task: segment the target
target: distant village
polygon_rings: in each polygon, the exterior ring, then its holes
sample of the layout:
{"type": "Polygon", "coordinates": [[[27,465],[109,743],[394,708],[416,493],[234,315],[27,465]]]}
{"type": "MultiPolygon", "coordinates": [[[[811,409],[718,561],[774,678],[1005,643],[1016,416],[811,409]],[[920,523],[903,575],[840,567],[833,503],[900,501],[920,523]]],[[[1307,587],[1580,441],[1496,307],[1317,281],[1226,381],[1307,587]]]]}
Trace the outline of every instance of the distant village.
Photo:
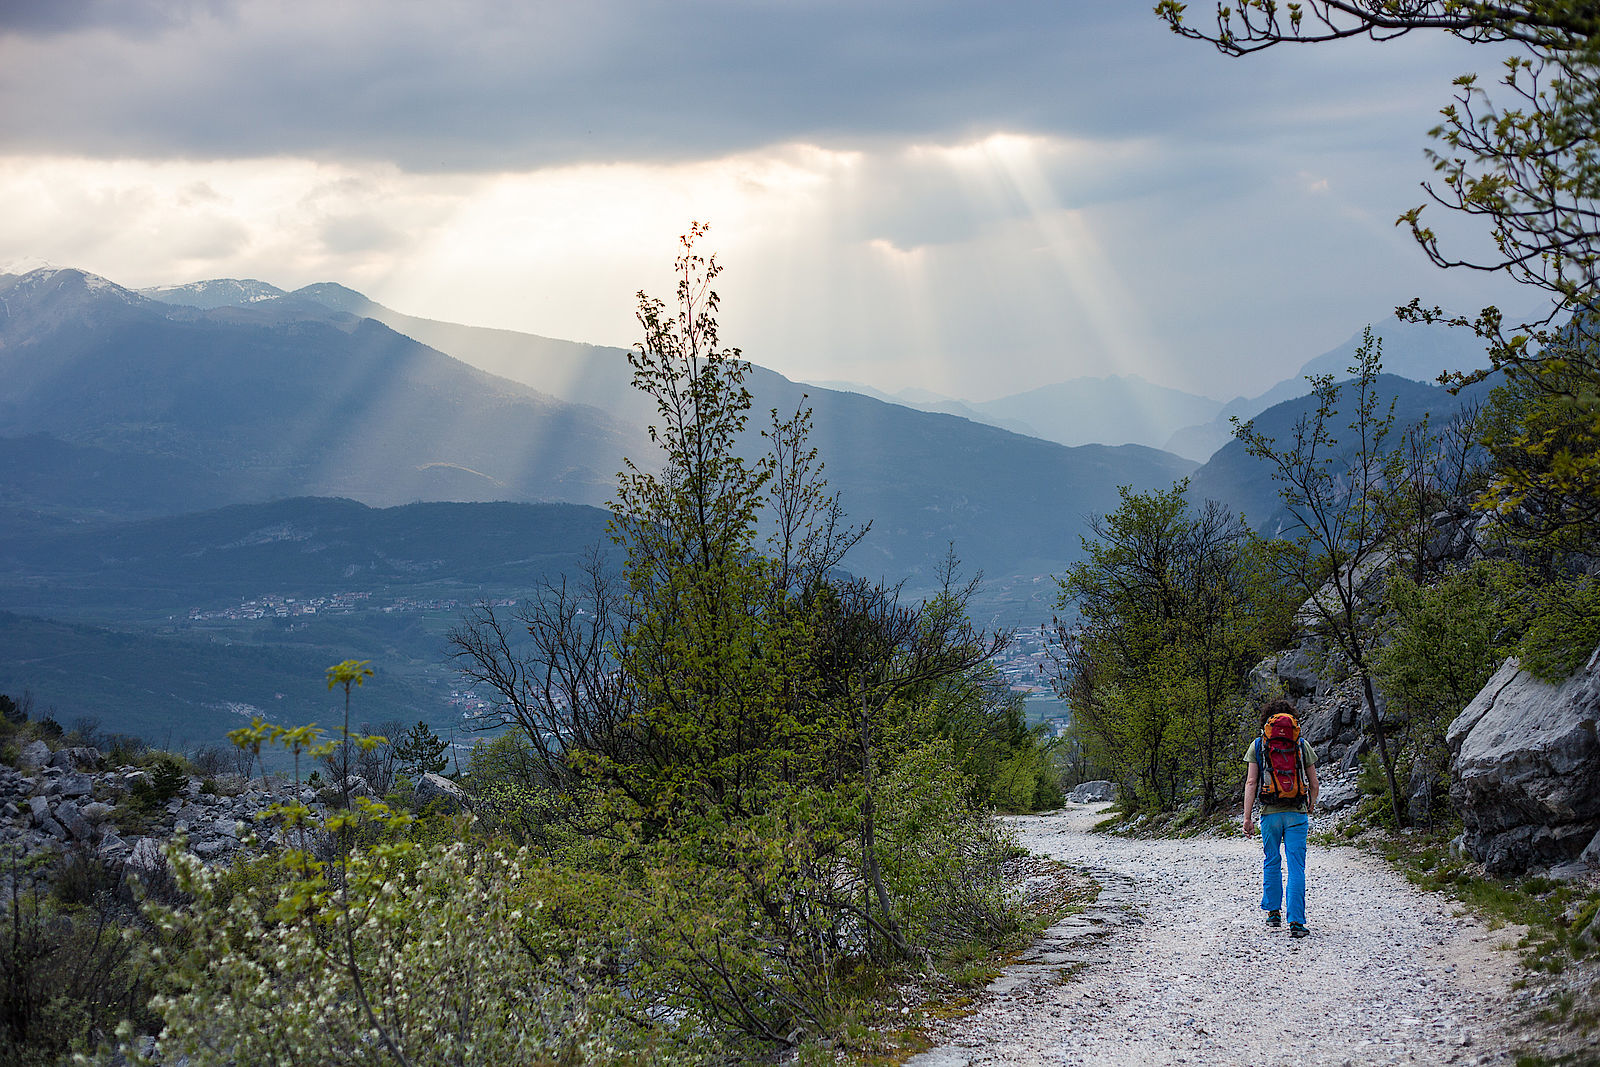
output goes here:
{"type": "MultiPolygon", "coordinates": [[[[211,610],[196,608],[190,610],[187,617],[190,622],[242,621],[322,615],[348,615],[364,610],[376,610],[385,614],[460,610],[461,601],[449,598],[398,597],[381,606],[371,603],[372,594],[368,592],[341,592],[326,596],[298,597],[270,594],[243,601],[236,606],[211,610]]],[[[495,608],[513,606],[518,602],[513,598],[488,601],[495,608]]]]}
{"type": "MultiPolygon", "coordinates": [[[[192,608],[186,617],[190,623],[242,622],[330,615],[348,615],[363,611],[376,611],[386,614],[448,612],[461,611],[462,601],[452,598],[397,597],[382,604],[374,602],[372,592],[352,591],[319,596],[293,596],[266,594],[220,609],[192,608]]],[[[1047,644],[1048,632],[1044,627],[1017,630],[1011,643],[993,662],[1010,689],[1029,698],[1049,701],[1054,697],[1047,644]]],[[[446,702],[458,710],[466,719],[492,711],[493,704],[469,688],[452,690],[446,702]]],[[[1064,714],[1040,714],[1034,710],[1029,720],[1042,722],[1055,737],[1067,727],[1064,714]]],[[[487,601],[493,607],[513,607],[519,602],[515,597],[487,601]]]]}

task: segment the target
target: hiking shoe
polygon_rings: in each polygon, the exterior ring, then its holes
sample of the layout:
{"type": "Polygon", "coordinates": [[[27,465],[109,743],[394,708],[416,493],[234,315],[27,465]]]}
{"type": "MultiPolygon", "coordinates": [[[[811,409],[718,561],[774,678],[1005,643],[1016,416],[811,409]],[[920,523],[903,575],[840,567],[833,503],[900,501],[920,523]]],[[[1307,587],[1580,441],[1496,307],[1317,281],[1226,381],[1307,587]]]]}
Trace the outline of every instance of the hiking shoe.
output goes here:
{"type": "Polygon", "coordinates": [[[1282,917],[1281,910],[1272,910],[1267,913],[1266,920],[1266,924],[1270,927],[1280,927],[1282,924],[1282,917]]]}
{"type": "Polygon", "coordinates": [[[1309,930],[1303,923],[1291,922],[1289,925],[1289,933],[1291,938],[1302,938],[1309,935],[1309,930]]]}

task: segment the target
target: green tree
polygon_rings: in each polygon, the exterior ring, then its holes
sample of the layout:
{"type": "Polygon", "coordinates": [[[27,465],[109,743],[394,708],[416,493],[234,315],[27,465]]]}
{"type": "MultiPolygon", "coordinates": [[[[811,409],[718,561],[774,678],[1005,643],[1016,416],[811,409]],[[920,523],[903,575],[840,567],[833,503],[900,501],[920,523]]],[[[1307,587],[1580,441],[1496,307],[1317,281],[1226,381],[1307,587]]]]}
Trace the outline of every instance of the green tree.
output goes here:
{"type": "Polygon", "coordinates": [[[439,774],[446,768],[448,762],[444,754],[449,742],[435,735],[424,721],[419,720],[399,741],[394,747],[394,760],[403,773],[415,780],[428,773],[439,774]]]}
{"type": "Polygon", "coordinates": [[[1285,635],[1292,606],[1261,558],[1272,549],[1250,542],[1241,523],[1213,501],[1193,512],[1186,501],[1187,483],[1181,480],[1171,490],[1138,495],[1124,487],[1118,511],[1090,520],[1092,537],[1084,540],[1085,560],[1061,579],[1060,608],[1077,610],[1077,625],[1059,632],[1057,642],[1062,653],[1059,686],[1079,728],[1094,735],[1099,749],[1134,782],[1137,795],[1156,808],[1172,807],[1184,786],[1196,785],[1203,811],[1214,808],[1237,759],[1239,716],[1236,694],[1248,668],[1285,635]]]}
{"type": "Polygon", "coordinates": [[[1600,367],[1559,360],[1554,355],[1535,367],[1514,369],[1492,394],[1485,413],[1483,442],[1494,462],[1494,479],[1483,499],[1495,510],[1508,532],[1538,550],[1587,551],[1600,540],[1600,435],[1600,367]]]}
{"type": "Polygon", "coordinates": [[[931,743],[924,710],[930,700],[953,695],[1006,640],[974,629],[964,611],[971,588],[947,579],[944,592],[919,606],[902,605],[898,590],[831,574],[861,532],[847,526],[809,443],[809,412],[772,416],[764,453],[751,459],[739,451],[751,407],[747,363],[717,337],[716,262],[695,252],[702,227],[683,237],[675,305],[639,295],[642,341],[631,355],[635,386],[655,401],[659,465],[629,462],[619,479],[611,530],[620,565],[597,556],[586,572],[504,618],[481,605],[452,636],[463,672],[498,700],[498,717],[519,727],[540,787],[559,793],[594,833],[579,850],[583,864],[605,864],[614,897],[638,932],[629,987],[696,1026],[770,1050],[818,1027],[839,1004],[841,967],[890,965],[925,952],[953,929],[973,931],[951,908],[976,907],[989,936],[1001,847],[954,768],[926,769],[960,754],[931,743]],[[903,875],[939,848],[973,893],[949,896],[903,875]],[[904,786],[907,776],[928,778],[925,797],[904,786]],[[916,802],[929,819],[908,819],[901,806],[916,802]]]}
{"type": "Polygon", "coordinates": [[[1407,575],[1397,574],[1390,578],[1387,597],[1397,619],[1372,665],[1389,701],[1405,714],[1413,765],[1419,765],[1435,796],[1443,796],[1450,757],[1444,740],[1447,727],[1488,681],[1502,661],[1504,651],[1497,643],[1504,629],[1496,598],[1492,567],[1482,562],[1469,570],[1448,576],[1431,585],[1420,584],[1407,575]]]}

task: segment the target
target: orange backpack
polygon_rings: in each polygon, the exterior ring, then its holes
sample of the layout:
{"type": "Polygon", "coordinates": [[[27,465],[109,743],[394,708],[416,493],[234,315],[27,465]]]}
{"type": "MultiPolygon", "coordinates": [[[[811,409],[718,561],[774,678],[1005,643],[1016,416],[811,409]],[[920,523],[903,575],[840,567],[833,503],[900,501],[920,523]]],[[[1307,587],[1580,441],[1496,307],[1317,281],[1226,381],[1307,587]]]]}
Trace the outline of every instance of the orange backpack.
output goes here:
{"type": "Polygon", "coordinates": [[[1262,735],[1256,744],[1256,760],[1261,769],[1259,780],[1259,795],[1265,801],[1277,804],[1291,804],[1302,807],[1306,798],[1306,782],[1300,745],[1300,729],[1294,717],[1284,712],[1271,716],[1263,726],[1262,735]]]}

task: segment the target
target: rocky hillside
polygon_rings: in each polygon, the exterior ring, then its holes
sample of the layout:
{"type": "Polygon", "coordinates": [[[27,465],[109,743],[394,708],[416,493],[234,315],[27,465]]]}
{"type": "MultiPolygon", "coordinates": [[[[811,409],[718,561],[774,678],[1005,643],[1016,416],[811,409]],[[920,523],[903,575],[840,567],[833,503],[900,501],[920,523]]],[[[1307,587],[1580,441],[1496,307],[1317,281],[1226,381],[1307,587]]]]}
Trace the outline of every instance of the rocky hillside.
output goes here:
{"type": "MultiPolygon", "coordinates": [[[[185,774],[173,763],[157,762],[145,767],[112,765],[103,752],[91,747],[63,747],[53,751],[42,739],[22,745],[17,768],[0,764],[0,848],[10,847],[24,856],[88,852],[109,864],[122,864],[134,872],[149,875],[165,870],[162,848],[169,839],[182,834],[186,849],[205,862],[231,862],[241,855],[285,845],[283,831],[260,819],[271,806],[298,798],[320,816],[343,799],[340,789],[297,786],[279,777],[247,777],[234,773],[207,777],[185,774]]],[[[452,781],[430,773],[419,780],[412,800],[419,809],[437,801],[450,805],[465,804],[465,794],[452,781]]],[[[347,782],[352,796],[372,795],[367,781],[353,774],[347,782]]]]}
{"type": "MultiPolygon", "coordinates": [[[[1461,816],[1464,831],[1454,844],[1496,876],[1509,876],[1534,871],[1557,877],[1580,877],[1600,868],[1600,742],[1595,725],[1600,712],[1600,649],[1563,682],[1540,682],[1511,657],[1449,726],[1449,802],[1461,816]]],[[[1371,745],[1358,682],[1331,651],[1328,639],[1307,629],[1300,633],[1296,645],[1263,659],[1251,676],[1256,697],[1283,694],[1296,704],[1304,735],[1316,750],[1322,787],[1320,808],[1331,813],[1347,809],[1363,799],[1359,771],[1371,745]]],[[[1465,506],[1434,515],[1429,562],[1456,567],[1505,553],[1492,536],[1492,519],[1465,506]]],[[[1411,821],[1428,822],[1439,800],[1430,768],[1419,762],[1401,785],[1411,821]]],[[[1393,564],[1384,562],[1372,568],[1361,588],[1366,602],[1377,605],[1393,564]]],[[[1378,714],[1385,732],[1398,732],[1407,725],[1378,687],[1378,714]]]]}

